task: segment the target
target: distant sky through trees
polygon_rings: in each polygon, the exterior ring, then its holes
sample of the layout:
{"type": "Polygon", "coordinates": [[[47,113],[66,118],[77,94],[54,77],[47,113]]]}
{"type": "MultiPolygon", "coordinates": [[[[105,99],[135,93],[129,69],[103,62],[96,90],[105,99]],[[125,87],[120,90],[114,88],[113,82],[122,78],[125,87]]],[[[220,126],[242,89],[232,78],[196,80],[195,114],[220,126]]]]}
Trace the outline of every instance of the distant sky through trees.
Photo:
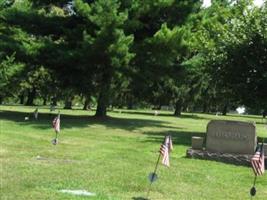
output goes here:
{"type": "MultiPolygon", "coordinates": [[[[259,6],[263,5],[264,1],[265,0],[254,0],[254,4],[257,6],[259,6]]],[[[211,4],[211,0],[204,0],[203,5],[203,7],[209,7],[211,4]]]]}

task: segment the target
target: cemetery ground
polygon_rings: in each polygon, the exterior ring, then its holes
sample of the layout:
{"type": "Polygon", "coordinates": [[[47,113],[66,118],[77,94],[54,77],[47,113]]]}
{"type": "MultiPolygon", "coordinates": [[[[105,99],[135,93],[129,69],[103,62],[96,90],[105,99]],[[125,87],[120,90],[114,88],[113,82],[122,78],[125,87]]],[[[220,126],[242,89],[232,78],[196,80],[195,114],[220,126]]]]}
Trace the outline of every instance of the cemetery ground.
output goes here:
{"type": "MultiPolygon", "coordinates": [[[[153,169],[158,156],[158,151],[165,134],[171,134],[173,138],[174,149],[170,156],[170,169],[160,165],[158,171],[159,178],[151,187],[150,198],[155,200],[204,199],[231,199],[238,200],[250,199],[249,193],[253,180],[253,173],[251,168],[210,161],[186,158],[186,149],[191,146],[191,136],[204,136],[207,123],[212,119],[222,119],[248,121],[256,121],[257,136],[266,138],[267,134],[260,116],[240,116],[236,115],[222,116],[217,116],[209,114],[185,113],[180,117],[174,117],[170,111],[160,111],[159,115],[155,117],[153,111],[143,111],[115,110],[108,113],[110,117],[106,119],[97,119],[93,117],[94,112],[77,109],[71,110],[61,110],[61,131],[59,135],[59,144],[54,146],[50,143],[55,134],[51,126],[51,121],[56,116],[57,110],[50,114],[48,107],[39,107],[39,119],[34,121],[32,113],[36,107],[10,106],[0,106],[0,190],[1,200],[21,200],[62,199],[66,200],[75,199],[120,200],[133,199],[137,200],[145,196],[149,185],[147,176],[153,169]],[[60,193],[61,189],[85,190],[95,193],[95,197],[86,197],[60,193]],[[29,115],[29,120],[24,119],[29,115]]],[[[267,174],[257,179],[257,195],[252,199],[267,199],[267,174]]]]}

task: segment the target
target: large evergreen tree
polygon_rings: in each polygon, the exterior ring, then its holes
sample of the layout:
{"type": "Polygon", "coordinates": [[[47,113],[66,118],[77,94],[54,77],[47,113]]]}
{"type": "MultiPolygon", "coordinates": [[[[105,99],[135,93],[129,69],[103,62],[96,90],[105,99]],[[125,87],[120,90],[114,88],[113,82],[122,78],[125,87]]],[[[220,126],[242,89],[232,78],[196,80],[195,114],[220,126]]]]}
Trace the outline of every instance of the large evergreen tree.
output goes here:
{"type": "Polygon", "coordinates": [[[65,102],[65,108],[71,108],[73,101],[77,95],[83,98],[86,109],[90,103],[91,97],[95,97],[97,101],[96,116],[106,116],[108,105],[121,107],[127,105],[130,109],[135,104],[144,102],[148,105],[152,105],[158,109],[163,105],[173,105],[175,109],[175,115],[180,115],[183,110],[203,108],[203,111],[221,111],[224,115],[233,106],[243,104],[257,111],[266,111],[266,15],[266,5],[261,8],[253,7],[253,1],[242,0],[237,2],[224,0],[214,0],[210,8],[201,8],[201,2],[190,0],[155,0],[151,1],[135,0],[97,0],[93,1],[83,0],[70,1],[66,0],[30,0],[14,1],[0,0],[0,7],[0,103],[6,97],[20,98],[21,104],[27,96],[26,105],[33,105],[36,98],[43,99],[45,105],[50,99],[54,104],[59,100],[65,102]]]}
{"type": "Polygon", "coordinates": [[[83,33],[92,51],[89,57],[91,64],[96,67],[98,79],[98,96],[96,116],[105,117],[111,96],[110,92],[111,90],[111,85],[116,72],[128,65],[129,61],[132,59],[133,55],[130,51],[130,46],[133,41],[133,37],[125,35],[124,29],[124,24],[128,16],[126,10],[121,10],[121,3],[115,0],[109,1],[99,0],[92,3],[88,3],[80,1],[75,1],[75,6],[79,15],[84,18],[84,20],[93,25],[93,31],[83,33]]]}

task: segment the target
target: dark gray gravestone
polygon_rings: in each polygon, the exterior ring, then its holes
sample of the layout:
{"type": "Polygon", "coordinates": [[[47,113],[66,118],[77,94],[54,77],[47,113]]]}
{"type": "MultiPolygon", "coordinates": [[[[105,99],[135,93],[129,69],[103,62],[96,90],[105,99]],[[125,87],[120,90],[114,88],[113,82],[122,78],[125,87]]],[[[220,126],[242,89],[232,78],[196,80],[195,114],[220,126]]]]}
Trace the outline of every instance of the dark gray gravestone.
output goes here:
{"type": "Polygon", "coordinates": [[[208,123],[207,128],[206,150],[212,152],[224,153],[245,154],[250,154],[250,155],[254,154],[256,145],[256,128],[254,123],[236,121],[220,120],[213,120],[208,123]]]}

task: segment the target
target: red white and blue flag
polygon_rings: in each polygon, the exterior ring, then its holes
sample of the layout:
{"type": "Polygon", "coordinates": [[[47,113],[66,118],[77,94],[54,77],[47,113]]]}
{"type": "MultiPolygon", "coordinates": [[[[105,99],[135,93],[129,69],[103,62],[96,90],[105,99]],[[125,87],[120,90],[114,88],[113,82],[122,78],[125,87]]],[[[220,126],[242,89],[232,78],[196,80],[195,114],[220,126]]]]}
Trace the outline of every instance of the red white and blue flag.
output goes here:
{"type": "Polygon", "coordinates": [[[52,126],[57,134],[58,133],[60,132],[60,114],[58,114],[58,116],[54,118],[53,123],[52,121],[52,126]]]}
{"type": "Polygon", "coordinates": [[[255,174],[255,176],[260,176],[264,174],[265,170],[265,165],[264,161],[265,163],[264,152],[264,147],[263,142],[260,147],[257,148],[256,152],[252,158],[251,159],[252,168],[255,174]]]}
{"type": "Polygon", "coordinates": [[[36,108],[33,114],[34,114],[34,118],[37,119],[38,119],[38,108],[36,108]]]}
{"type": "Polygon", "coordinates": [[[165,136],[165,139],[163,144],[161,144],[160,151],[160,153],[162,157],[162,164],[169,167],[170,165],[169,158],[169,154],[170,152],[173,148],[171,136],[165,136]]]}

